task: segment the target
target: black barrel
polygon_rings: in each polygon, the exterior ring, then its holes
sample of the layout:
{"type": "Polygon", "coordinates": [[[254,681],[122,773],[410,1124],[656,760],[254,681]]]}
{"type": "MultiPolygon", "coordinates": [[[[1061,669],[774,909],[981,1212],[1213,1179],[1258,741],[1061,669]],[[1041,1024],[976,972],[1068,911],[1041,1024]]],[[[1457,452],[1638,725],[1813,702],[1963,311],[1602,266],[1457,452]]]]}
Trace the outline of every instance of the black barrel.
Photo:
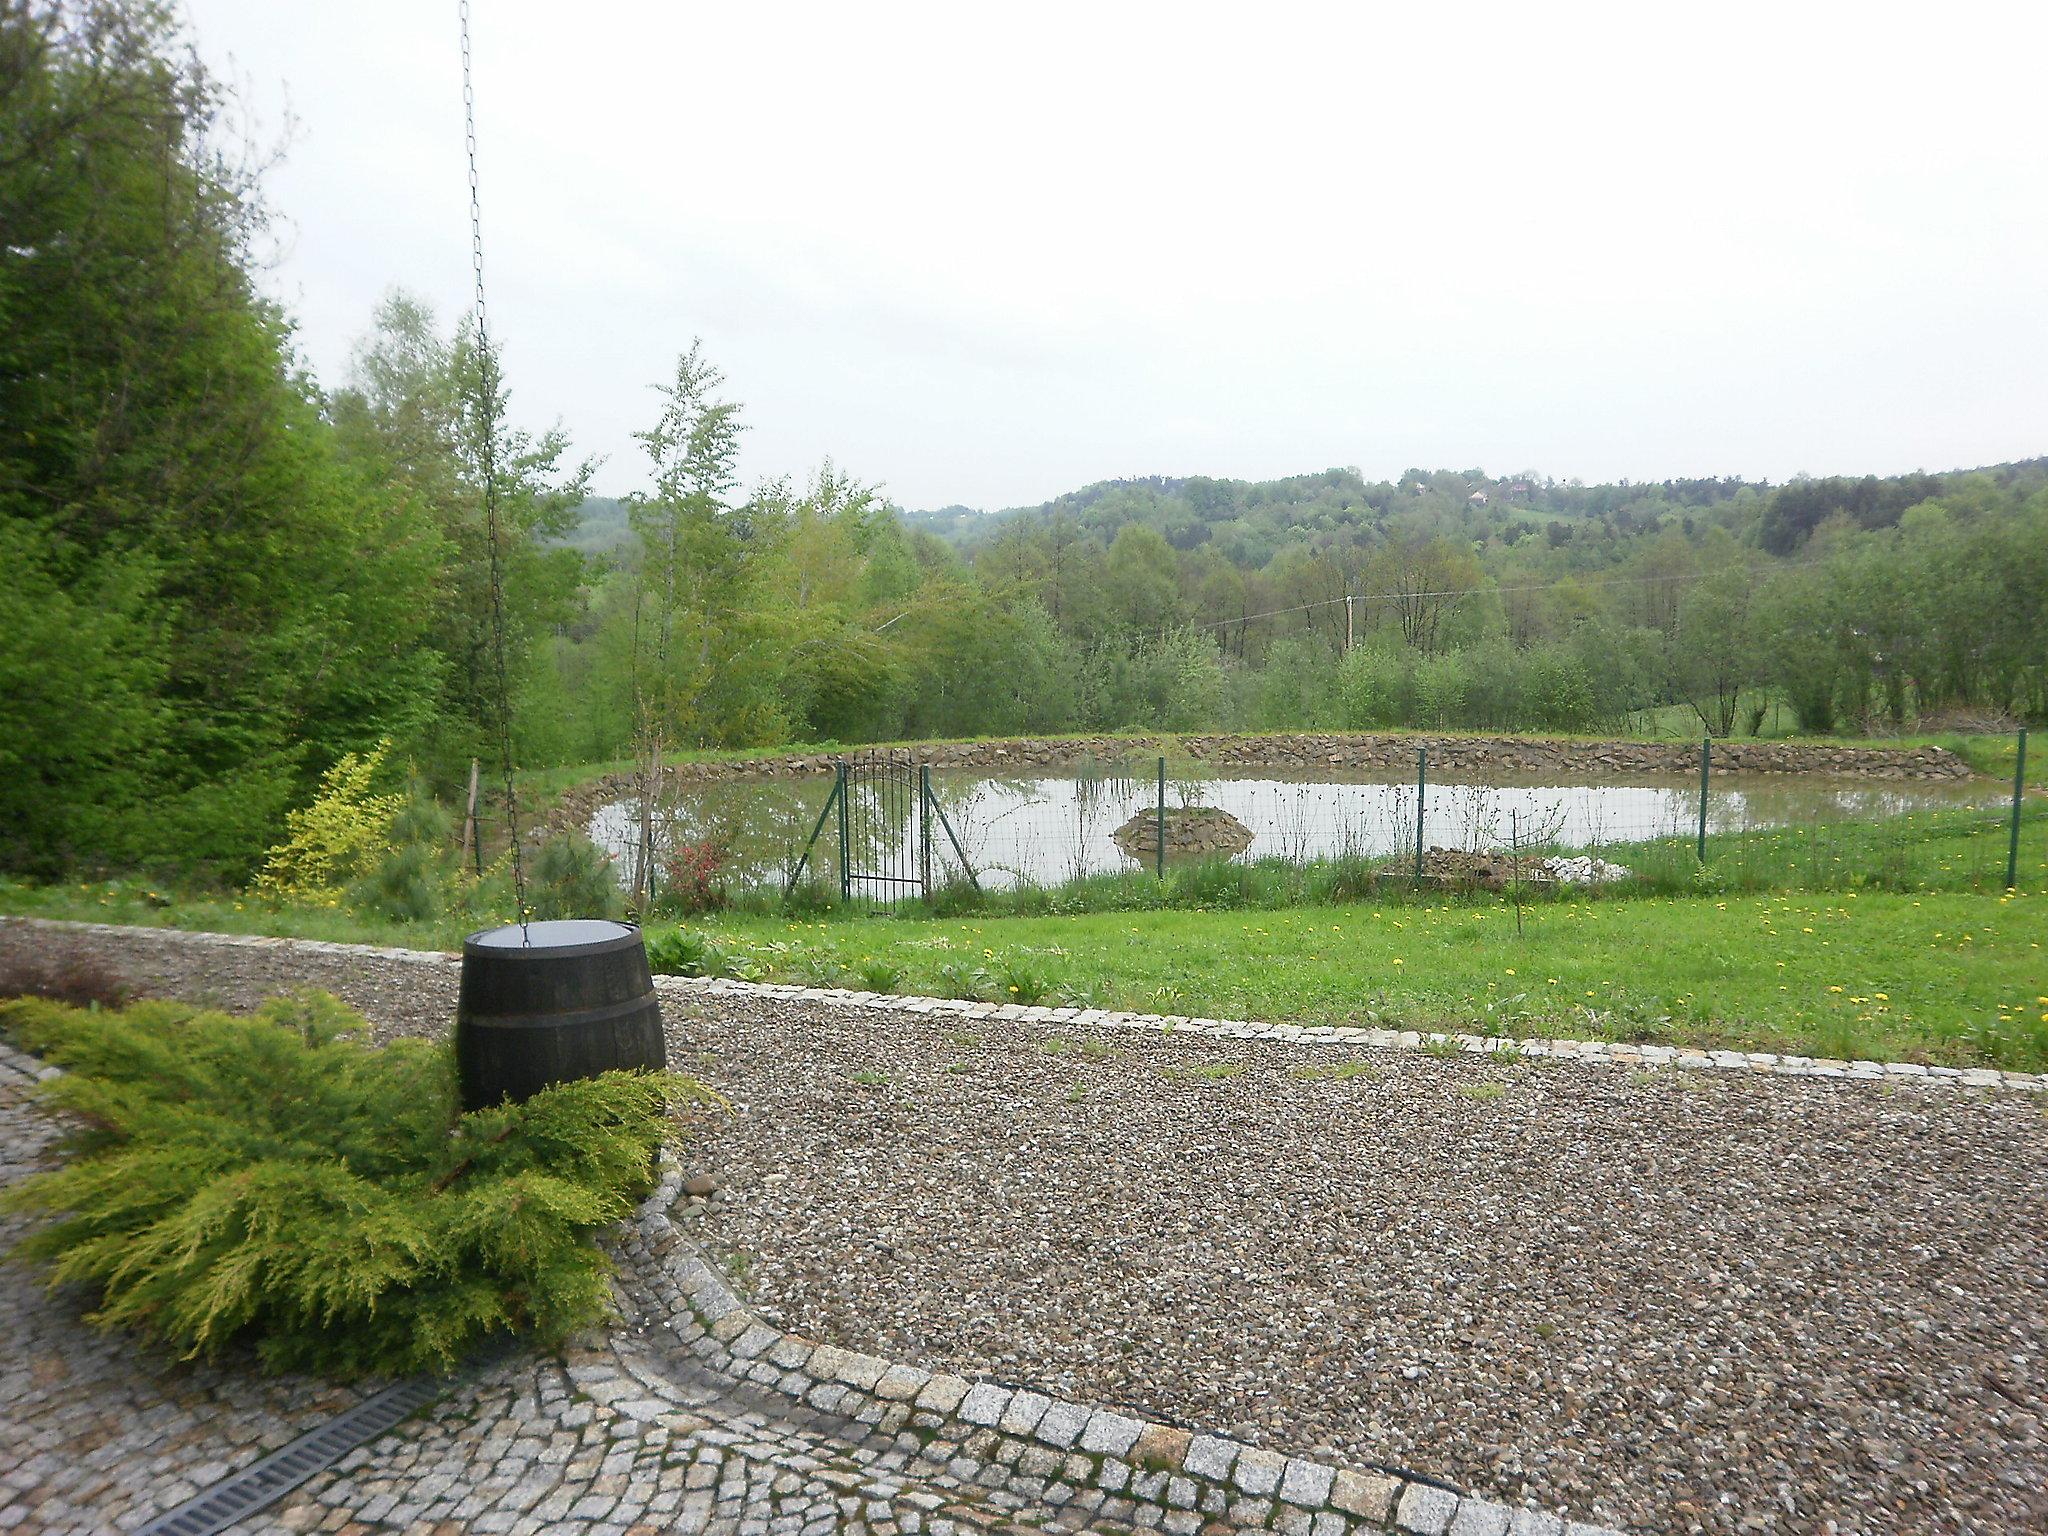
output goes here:
{"type": "Polygon", "coordinates": [[[595,1076],[612,1069],[662,1069],[666,1059],[662,1022],[641,933],[636,925],[609,921],[567,920],[507,926],[472,934],[464,943],[455,1040],[461,1095],[465,1111],[525,1099],[549,1084],[595,1076]]]}

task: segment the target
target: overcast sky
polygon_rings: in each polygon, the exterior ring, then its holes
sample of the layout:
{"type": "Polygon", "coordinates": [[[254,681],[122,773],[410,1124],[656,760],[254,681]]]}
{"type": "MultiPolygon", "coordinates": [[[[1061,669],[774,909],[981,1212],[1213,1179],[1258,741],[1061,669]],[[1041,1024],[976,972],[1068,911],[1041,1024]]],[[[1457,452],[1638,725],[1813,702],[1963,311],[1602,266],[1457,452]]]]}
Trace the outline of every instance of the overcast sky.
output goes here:
{"type": "MultiPolygon", "coordinates": [[[[1152,473],[1267,477],[1351,464],[1378,478],[1418,465],[1602,479],[1935,470],[2048,452],[2048,124],[2038,100],[2048,5],[1385,6],[590,5],[476,0],[473,22],[490,307],[523,425],[563,421],[607,493],[642,487],[652,385],[697,334],[746,408],[746,476],[804,475],[826,456],[910,506],[1028,504],[1099,478],[1152,473]]],[[[383,290],[403,284],[452,322],[468,303],[469,253],[455,4],[187,0],[202,55],[237,78],[270,133],[290,106],[299,130],[268,191],[291,230],[274,283],[323,382],[337,384],[383,290]]]]}

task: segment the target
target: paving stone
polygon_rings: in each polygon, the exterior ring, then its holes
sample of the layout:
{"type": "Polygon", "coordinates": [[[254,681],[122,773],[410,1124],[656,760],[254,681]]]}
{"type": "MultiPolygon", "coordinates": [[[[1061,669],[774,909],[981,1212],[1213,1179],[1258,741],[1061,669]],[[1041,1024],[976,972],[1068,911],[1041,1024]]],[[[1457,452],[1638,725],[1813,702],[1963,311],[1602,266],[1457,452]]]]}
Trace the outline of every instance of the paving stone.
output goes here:
{"type": "Polygon", "coordinates": [[[1188,1444],[1183,1463],[1185,1470],[1192,1475],[1220,1482],[1227,1477],[1240,1449],[1236,1443],[1219,1437],[1200,1434],[1192,1436],[1188,1444]]]}
{"type": "Polygon", "coordinates": [[[1249,1495],[1262,1496],[1274,1493],[1277,1489],[1288,1459],[1279,1453],[1256,1447],[1246,1447],[1240,1453],[1231,1473],[1232,1481],[1249,1495]]]}
{"type": "Polygon", "coordinates": [[[1509,1536],[1511,1512],[1506,1506],[1468,1497],[1460,1501],[1457,1511],[1451,1523],[1448,1536],[1509,1536]]]}
{"type": "Polygon", "coordinates": [[[1328,1502],[1334,1479],[1334,1469],[1324,1464],[1298,1459],[1288,1459],[1278,1489],[1282,1501],[1310,1508],[1320,1508],[1328,1502]]]}
{"type": "Polygon", "coordinates": [[[1378,1474],[1341,1469],[1334,1474],[1328,1501],[1334,1509],[1374,1522],[1384,1523],[1390,1519],[1401,1485],[1396,1479],[1378,1474]]]}
{"type": "Polygon", "coordinates": [[[1070,1448],[1076,1444],[1090,1420],[1089,1410],[1075,1403],[1054,1401],[1047,1408],[1032,1431],[1039,1440],[1062,1449],[1070,1448]]]}
{"type": "Polygon", "coordinates": [[[1080,1448],[1086,1452],[1119,1457],[1133,1453],[1147,1427],[1141,1420],[1104,1410],[1098,1410],[1090,1415],[1079,1439],[1080,1448]]]}
{"type": "Polygon", "coordinates": [[[1459,1500],[1456,1494],[1444,1489],[1420,1483],[1411,1483],[1404,1488],[1395,1511],[1396,1524],[1400,1530],[1422,1536],[1446,1536],[1459,1500]]]}
{"type": "Polygon", "coordinates": [[[1014,1393],[997,1426],[1003,1433],[1019,1435],[1031,1434],[1051,1404],[1050,1398],[1033,1391],[1024,1390],[1014,1393]]]}
{"type": "Polygon", "coordinates": [[[1011,1394],[1009,1390],[985,1383],[976,1383],[965,1395],[959,1407],[957,1416],[968,1423],[987,1426],[998,1424],[1009,1404],[1011,1394]]]}

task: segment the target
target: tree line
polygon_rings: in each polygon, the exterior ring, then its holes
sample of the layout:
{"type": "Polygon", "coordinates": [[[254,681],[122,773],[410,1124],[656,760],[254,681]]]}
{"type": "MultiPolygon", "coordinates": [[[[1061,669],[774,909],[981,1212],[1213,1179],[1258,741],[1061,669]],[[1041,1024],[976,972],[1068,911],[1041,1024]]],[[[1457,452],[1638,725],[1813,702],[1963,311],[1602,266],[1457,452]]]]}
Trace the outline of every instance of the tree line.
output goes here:
{"type": "Polygon", "coordinates": [[[232,99],[191,54],[171,13],[139,0],[38,0],[0,15],[0,549],[0,863],[44,874],[85,864],[180,864],[245,875],[330,764],[386,740],[431,783],[454,787],[508,725],[522,766],[537,767],[701,748],[1082,730],[1411,726],[1567,730],[1615,728],[1633,712],[1678,704],[1719,735],[1758,729],[1763,704],[1783,700],[1807,731],[1892,727],[1951,713],[2048,717],[2048,461],[1887,480],[1580,485],[1535,475],[1416,470],[1384,482],[1344,469],[1262,483],[1195,477],[1108,482],[1007,514],[903,513],[874,485],[827,462],[801,482],[740,483],[745,413],[700,345],[684,348],[640,434],[648,490],[600,501],[564,430],[521,430],[471,331],[396,291],[375,312],[344,379],[325,388],[296,359],[289,320],[256,286],[267,238],[258,166],[236,149],[232,99]],[[498,444],[509,703],[499,703],[482,483],[485,428],[498,444]]]}

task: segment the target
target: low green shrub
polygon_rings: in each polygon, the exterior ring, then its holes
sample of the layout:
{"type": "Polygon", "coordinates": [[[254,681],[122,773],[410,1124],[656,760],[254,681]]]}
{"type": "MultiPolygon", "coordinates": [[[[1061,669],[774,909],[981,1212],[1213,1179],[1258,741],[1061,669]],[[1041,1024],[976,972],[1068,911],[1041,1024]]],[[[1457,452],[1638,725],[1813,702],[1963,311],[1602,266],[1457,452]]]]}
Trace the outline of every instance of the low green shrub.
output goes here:
{"type": "Polygon", "coordinates": [[[0,1004],[0,1029],[65,1070],[42,1089],[48,1103],[69,1116],[69,1160],[0,1193],[0,1208],[48,1216],[9,1256],[46,1267],[52,1286],[78,1284],[96,1291],[95,1326],[134,1331],[194,1359],[248,1341],[265,1367],[346,1376],[448,1369],[492,1334],[523,1334],[550,1346],[607,1313],[610,1266],[591,1234],[628,1215],[647,1186],[672,1101],[710,1096],[672,1074],[618,1073],[549,1088],[524,1103],[459,1115],[452,1048],[413,1040],[371,1047],[362,1018],[325,993],[275,999],[247,1018],[161,1001],[91,1012],[31,998],[0,1004]]]}
{"type": "Polygon", "coordinates": [[[348,898],[349,909],[379,920],[397,923],[419,923],[437,920],[447,911],[446,876],[433,850],[424,844],[412,843],[395,847],[383,854],[367,875],[350,887],[348,898]]]}
{"type": "Polygon", "coordinates": [[[853,973],[859,979],[862,989],[874,993],[886,994],[895,992],[903,983],[907,974],[904,967],[884,958],[863,957],[853,968],[853,973]]]}
{"type": "Polygon", "coordinates": [[[732,962],[722,947],[705,935],[684,928],[646,932],[644,940],[650,968],[654,973],[696,978],[718,978],[732,974],[732,962]]]}
{"type": "Polygon", "coordinates": [[[583,835],[572,831],[555,834],[539,847],[528,870],[527,897],[533,919],[616,918],[623,909],[623,894],[611,857],[583,835]]]}

